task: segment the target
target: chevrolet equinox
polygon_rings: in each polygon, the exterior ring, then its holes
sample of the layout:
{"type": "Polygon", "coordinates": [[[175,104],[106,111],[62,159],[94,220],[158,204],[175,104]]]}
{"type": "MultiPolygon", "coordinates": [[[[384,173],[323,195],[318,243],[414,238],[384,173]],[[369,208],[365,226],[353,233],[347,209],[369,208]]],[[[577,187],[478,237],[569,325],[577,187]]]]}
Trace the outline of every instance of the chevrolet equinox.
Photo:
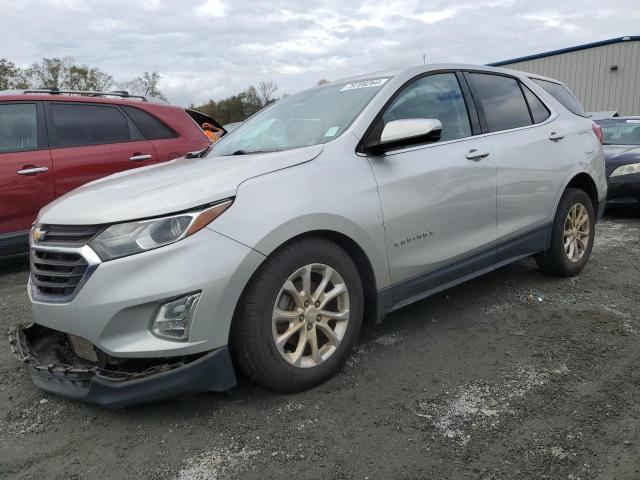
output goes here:
{"type": "Polygon", "coordinates": [[[227,390],[236,384],[236,369],[263,386],[282,392],[301,391],[323,382],[339,370],[350,354],[365,318],[381,319],[389,312],[524,257],[533,256],[544,273],[570,277],[583,270],[592,250],[595,224],[605,206],[606,182],[599,127],[587,118],[569,88],[555,80],[503,69],[462,65],[434,65],[354,77],[285,97],[249,119],[215,145],[189,157],[113,175],[75,189],[42,209],[31,231],[29,294],[35,322],[14,328],[9,337],[15,354],[29,366],[34,383],[43,390],[112,407],[141,403],[180,393],[227,390]]]}

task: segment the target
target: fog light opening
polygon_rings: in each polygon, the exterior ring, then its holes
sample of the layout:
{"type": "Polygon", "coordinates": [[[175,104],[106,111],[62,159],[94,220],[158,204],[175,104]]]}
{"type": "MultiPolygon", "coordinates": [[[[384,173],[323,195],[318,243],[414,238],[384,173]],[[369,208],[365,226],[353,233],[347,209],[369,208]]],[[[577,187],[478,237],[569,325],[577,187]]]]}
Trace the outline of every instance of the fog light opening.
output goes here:
{"type": "Polygon", "coordinates": [[[152,325],[151,330],[152,334],[163,339],[175,341],[187,341],[189,337],[189,333],[192,319],[201,295],[201,292],[190,294],[162,305],[152,325]]]}

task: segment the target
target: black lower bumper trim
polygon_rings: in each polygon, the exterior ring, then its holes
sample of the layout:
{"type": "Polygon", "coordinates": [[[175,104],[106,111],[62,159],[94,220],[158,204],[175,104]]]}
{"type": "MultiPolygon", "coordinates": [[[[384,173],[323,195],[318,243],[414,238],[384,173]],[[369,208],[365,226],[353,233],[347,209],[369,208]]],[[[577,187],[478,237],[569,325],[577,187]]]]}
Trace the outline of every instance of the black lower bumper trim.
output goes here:
{"type": "Polygon", "coordinates": [[[26,337],[19,330],[10,335],[10,341],[17,357],[29,367],[33,383],[42,390],[67,398],[96,404],[109,408],[119,408],[156,401],[183,394],[212,391],[226,391],[236,385],[236,379],[229,351],[227,346],[212,351],[186,364],[167,370],[136,378],[123,379],[113,379],[101,374],[98,368],[69,367],[64,369],[59,365],[43,365],[31,354],[25,341],[26,337]]]}
{"type": "Polygon", "coordinates": [[[640,206],[640,174],[628,175],[633,178],[627,178],[627,176],[621,176],[608,179],[608,185],[607,206],[625,206],[636,207],[640,206]]]}

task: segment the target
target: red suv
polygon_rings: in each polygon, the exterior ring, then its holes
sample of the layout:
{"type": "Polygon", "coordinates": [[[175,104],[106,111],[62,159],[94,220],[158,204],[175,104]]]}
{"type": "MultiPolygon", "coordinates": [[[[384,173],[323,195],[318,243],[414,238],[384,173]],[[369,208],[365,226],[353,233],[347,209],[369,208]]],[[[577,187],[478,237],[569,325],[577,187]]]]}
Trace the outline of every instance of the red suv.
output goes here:
{"type": "Polygon", "coordinates": [[[203,149],[211,143],[198,125],[204,121],[220,125],[214,120],[200,113],[161,103],[152,102],[143,97],[129,95],[125,92],[96,93],[92,92],[65,92],[53,89],[24,91],[0,96],[0,256],[27,250],[29,229],[39,210],[54,199],[83,184],[116,172],[166,161],[182,156],[189,152],[203,149]]]}

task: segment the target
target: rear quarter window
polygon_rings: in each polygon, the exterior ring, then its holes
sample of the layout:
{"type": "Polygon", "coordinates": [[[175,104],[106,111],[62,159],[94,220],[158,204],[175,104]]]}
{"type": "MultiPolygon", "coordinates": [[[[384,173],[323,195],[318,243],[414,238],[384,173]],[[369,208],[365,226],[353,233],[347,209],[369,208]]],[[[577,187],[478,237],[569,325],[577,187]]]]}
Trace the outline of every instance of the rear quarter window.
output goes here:
{"type": "Polygon", "coordinates": [[[531,79],[539,85],[559,102],[568,110],[576,115],[584,117],[588,117],[582,106],[578,100],[568,87],[564,85],[552,82],[534,78],[531,79]]]}
{"type": "Polygon", "coordinates": [[[177,136],[174,132],[153,116],[147,112],[136,107],[128,106],[123,106],[121,107],[132,120],[140,130],[146,139],[150,140],[174,138],[177,136]]]}
{"type": "Polygon", "coordinates": [[[550,116],[550,112],[541,100],[525,85],[521,84],[524,93],[532,115],[534,123],[538,124],[544,122],[550,116]]]}

